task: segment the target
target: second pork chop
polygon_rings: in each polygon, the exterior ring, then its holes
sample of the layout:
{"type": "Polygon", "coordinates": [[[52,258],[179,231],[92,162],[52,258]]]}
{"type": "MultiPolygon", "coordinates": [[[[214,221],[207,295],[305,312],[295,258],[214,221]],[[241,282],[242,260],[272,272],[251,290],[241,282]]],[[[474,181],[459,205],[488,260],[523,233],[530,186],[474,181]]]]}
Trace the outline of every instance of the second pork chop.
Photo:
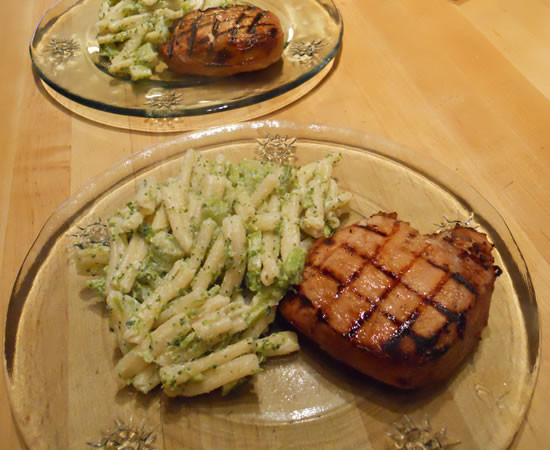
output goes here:
{"type": "Polygon", "coordinates": [[[280,59],[284,44],[284,34],[279,20],[275,14],[250,5],[239,5],[226,8],[210,8],[203,11],[199,10],[191,12],[175,23],[170,40],[160,47],[160,53],[171,71],[178,73],[221,77],[263,69],[280,59]]]}

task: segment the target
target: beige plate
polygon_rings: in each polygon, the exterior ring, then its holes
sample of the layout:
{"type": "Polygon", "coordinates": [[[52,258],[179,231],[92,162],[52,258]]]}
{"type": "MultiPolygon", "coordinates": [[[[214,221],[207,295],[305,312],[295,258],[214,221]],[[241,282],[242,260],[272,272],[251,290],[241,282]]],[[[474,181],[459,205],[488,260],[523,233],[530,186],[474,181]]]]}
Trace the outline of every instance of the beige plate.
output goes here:
{"type": "Polygon", "coordinates": [[[87,184],[49,219],[26,258],[10,299],[6,331],[5,359],[10,397],[15,417],[26,443],[32,448],[83,448],[89,442],[97,447],[120,448],[198,448],[331,448],[404,448],[414,442],[434,448],[459,441],[464,449],[504,448],[510,444],[526,412],[534,388],[539,362],[539,330],[535,297],[522,256],[501,217],[481,196],[450,172],[424,159],[421,170],[408,163],[415,155],[388,143],[346,130],[272,122],[263,122],[229,126],[192,134],[138,153],[87,184]],[[170,400],[157,391],[145,397],[128,389],[117,393],[113,370],[116,354],[113,334],[109,332],[103,303],[83,289],[83,279],[76,275],[71,259],[73,245],[81,239],[101,238],[101,225],[91,226],[135,194],[138,180],[155,173],[157,181],[175,173],[186,149],[193,147],[212,157],[222,151],[232,161],[256,157],[305,163],[337,150],[344,156],[335,173],[343,187],[355,193],[353,209],[364,216],[379,210],[398,211],[400,217],[427,233],[452,220],[467,222],[485,232],[496,245],[496,261],[503,271],[496,284],[489,324],[475,353],[446,384],[417,392],[401,392],[383,386],[332,361],[305,341],[301,351],[296,355],[268,363],[264,372],[225,399],[218,394],[183,400],[170,400]]]}

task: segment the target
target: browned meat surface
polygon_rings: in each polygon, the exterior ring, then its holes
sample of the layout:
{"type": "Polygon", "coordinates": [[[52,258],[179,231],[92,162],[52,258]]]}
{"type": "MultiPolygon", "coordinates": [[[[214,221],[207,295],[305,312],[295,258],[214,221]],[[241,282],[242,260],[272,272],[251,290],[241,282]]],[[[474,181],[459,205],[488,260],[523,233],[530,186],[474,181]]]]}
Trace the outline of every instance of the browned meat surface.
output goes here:
{"type": "Polygon", "coordinates": [[[290,323],[334,357],[379,380],[401,388],[413,388],[439,381],[448,376],[475,347],[486,324],[497,270],[491,252],[493,247],[485,235],[469,228],[458,226],[453,229],[432,235],[422,235],[408,224],[397,220],[397,214],[378,213],[353,225],[339,230],[330,238],[317,240],[308,254],[302,282],[297,293],[287,296],[278,309],[290,323]]]}
{"type": "Polygon", "coordinates": [[[284,34],[278,18],[272,13],[253,6],[240,5],[227,8],[211,8],[204,11],[197,10],[186,15],[174,25],[170,40],[161,46],[159,51],[170,70],[177,73],[210,76],[227,76],[242,72],[248,72],[263,69],[280,59],[284,44],[284,34]]]}

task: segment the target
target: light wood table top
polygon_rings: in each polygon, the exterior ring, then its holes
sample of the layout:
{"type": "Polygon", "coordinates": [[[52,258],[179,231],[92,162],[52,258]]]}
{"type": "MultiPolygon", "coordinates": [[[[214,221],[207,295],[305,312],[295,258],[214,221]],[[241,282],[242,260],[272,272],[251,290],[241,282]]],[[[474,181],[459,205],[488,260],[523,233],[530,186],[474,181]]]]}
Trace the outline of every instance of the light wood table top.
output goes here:
{"type": "MultiPolygon", "coordinates": [[[[542,336],[541,371],[531,407],[513,448],[534,449],[547,447],[547,414],[550,401],[550,338],[544,327],[550,320],[550,233],[545,226],[550,223],[550,123],[550,3],[546,0],[474,0],[460,1],[438,0],[336,0],[345,21],[344,47],[332,72],[325,81],[301,100],[273,114],[269,118],[352,128],[390,140],[415,150],[419,159],[428,156],[458,173],[500,211],[522,251],[530,271],[538,299],[542,336]]],[[[0,32],[3,51],[1,90],[0,238],[2,262],[0,289],[0,313],[4,318],[11,289],[26,253],[49,215],[80,186],[121,159],[149,145],[171,139],[170,135],[139,133],[104,127],[75,116],[50,99],[32,70],[27,48],[34,27],[52,0],[3,1],[0,32]]],[[[22,446],[11,417],[4,382],[0,386],[0,447],[14,449],[22,446]]]]}

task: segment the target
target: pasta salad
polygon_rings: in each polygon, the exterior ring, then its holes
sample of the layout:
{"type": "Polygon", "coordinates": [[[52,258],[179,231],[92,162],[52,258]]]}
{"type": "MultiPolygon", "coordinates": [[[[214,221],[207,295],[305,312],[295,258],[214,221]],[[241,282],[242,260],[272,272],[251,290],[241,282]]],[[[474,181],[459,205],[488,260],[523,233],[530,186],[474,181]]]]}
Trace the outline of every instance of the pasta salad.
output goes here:
{"type": "Polygon", "coordinates": [[[249,160],[234,165],[220,155],[212,162],[199,152],[190,150],[185,153],[179,174],[161,184],[150,178],[143,180],[135,198],[108,219],[109,245],[93,244],[77,247],[76,264],[80,273],[93,276],[86,284],[105,298],[111,323],[122,356],[114,368],[121,386],[130,385],[145,393],[160,384],[168,396],[191,396],[209,392],[221,386],[226,393],[248,376],[261,371],[260,365],[265,358],[291,353],[299,349],[295,332],[266,333],[275,316],[277,305],[289,288],[300,282],[307,250],[315,238],[329,236],[340,224],[340,218],[351,198],[351,193],[340,191],[331,173],[340,156],[334,154],[299,168],[249,160]]]}
{"type": "Polygon", "coordinates": [[[224,0],[103,0],[100,9],[96,26],[100,55],[108,61],[108,69],[110,73],[120,76],[130,76],[132,80],[136,80],[150,78],[154,72],[161,72],[165,67],[159,58],[157,46],[167,41],[170,36],[170,28],[174,21],[194,10],[220,6],[227,6],[228,2],[224,0]]]}

